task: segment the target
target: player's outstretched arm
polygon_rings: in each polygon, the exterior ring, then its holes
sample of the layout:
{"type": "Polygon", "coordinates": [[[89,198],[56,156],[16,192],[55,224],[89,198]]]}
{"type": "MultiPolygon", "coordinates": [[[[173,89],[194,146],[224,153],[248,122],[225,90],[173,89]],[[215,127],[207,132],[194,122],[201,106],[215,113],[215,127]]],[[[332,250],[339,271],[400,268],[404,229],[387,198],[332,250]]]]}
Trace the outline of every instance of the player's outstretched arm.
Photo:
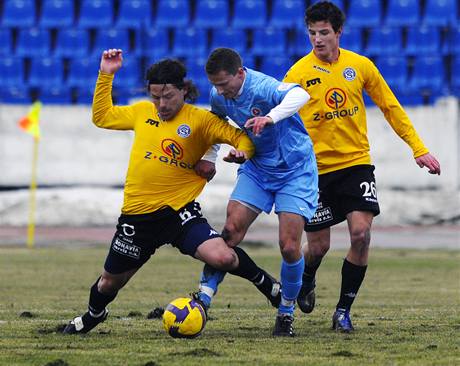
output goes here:
{"type": "Polygon", "coordinates": [[[430,174],[435,174],[440,175],[441,171],[440,164],[436,158],[432,155],[430,153],[426,153],[426,154],[420,156],[414,159],[420,168],[427,167],[430,174]]]}
{"type": "Polygon", "coordinates": [[[114,74],[121,68],[123,59],[122,53],[122,49],[110,49],[108,50],[104,50],[101,57],[100,67],[100,71],[109,74],[114,74]]]}
{"type": "Polygon", "coordinates": [[[234,149],[231,149],[228,154],[228,155],[223,158],[223,160],[227,162],[241,164],[245,162],[248,158],[247,153],[243,151],[234,149]]]}

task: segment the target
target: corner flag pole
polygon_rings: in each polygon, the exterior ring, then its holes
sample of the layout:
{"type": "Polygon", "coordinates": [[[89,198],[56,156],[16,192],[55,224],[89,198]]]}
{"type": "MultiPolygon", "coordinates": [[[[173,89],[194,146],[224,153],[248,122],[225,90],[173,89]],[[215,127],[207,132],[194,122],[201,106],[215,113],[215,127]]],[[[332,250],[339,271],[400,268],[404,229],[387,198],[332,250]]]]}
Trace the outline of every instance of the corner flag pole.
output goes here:
{"type": "Polygon", "coordinates": [[[19,122],[19,127],[33,136],[34,143],[33,148],[32,166],[31,183],[30,182],[29,211],[28,230],[27,237],[27,248],[34,248],[35,230],[36,197],[37,183],[37,173],[38,151],[40,136],[39,118],[41,109],[41,102],[35,102],[32,106],[27,116],[23,117],[19,122]]]}
{"type": "Polygon", "coordinates": [[[35,225],[36,203],[37,177],[38,148],[39,142],[39,138],[35,137],[34,138],[32,165],[32,171],[30,187],[29,208],[28,235],[27,233],[27,246],[30,250],[34,247],[35,231],[35,225]]]}

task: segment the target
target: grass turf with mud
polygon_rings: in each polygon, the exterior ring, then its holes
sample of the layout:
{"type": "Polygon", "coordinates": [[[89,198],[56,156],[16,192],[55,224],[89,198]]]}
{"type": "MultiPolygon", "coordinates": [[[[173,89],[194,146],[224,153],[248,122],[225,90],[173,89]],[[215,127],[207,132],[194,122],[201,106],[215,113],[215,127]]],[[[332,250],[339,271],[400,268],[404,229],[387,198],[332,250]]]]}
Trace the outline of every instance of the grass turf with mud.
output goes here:
{"type": "MultiPolygon", "coordinates": [[[[222,284],[210,310],[210,318],[202,335],[192,340],[171,338],[163,331],[161,319],[148,319],[148,315],[155,307],[163,307],[171,300],[196,290],[202,265],[172,248],[162,247],[132,279],[109,307],[109,319],[87,335],[62,335],[59,331],[69,320],[85,311],[90,287],[101,272],[107,249],[102,247],[88,248],[38,248],[31,250],[19,248],[0,248],[0,365],[40,365],[57,366],[80,365],[135,365],[144,366],[177,365],[454,365],[460,364],[460,252],[445,250],[371,250],[369,267],[363,284],[351,313],[356,331],[352,335],[337,333],[329,329],[340,287],[340,272],[344,251],[331,251],[323,261],[317,275],[317,305],[313,313],[306,315],[297,310],[294,324],[297,337],[280,339],[270,336],[276,312],[253,286],[245,280],[228,275],[222,284]]],[[[247,251],[259,265],[279,278],[280,258],[279,249],[246,245],[247,251]]]]}

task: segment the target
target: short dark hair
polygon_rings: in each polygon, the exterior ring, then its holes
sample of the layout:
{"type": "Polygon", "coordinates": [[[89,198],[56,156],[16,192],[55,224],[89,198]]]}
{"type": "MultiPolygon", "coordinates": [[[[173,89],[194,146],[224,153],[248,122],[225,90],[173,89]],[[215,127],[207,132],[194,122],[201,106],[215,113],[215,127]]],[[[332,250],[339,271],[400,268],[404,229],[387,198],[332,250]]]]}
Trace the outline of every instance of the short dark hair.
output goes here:
{"type": "Polygon", "coordinates": [[[242,60],[239,54],[235,50],[228,48],[221,47],[213,50],[208,58],[205,68],[207,75],[215,75],[221,71],[225,71],[234,76],[242,66],[242,60]]]}
{"type": "Polygon", "coordinates": [[[167,58],[155,63],[148,68],[145,78],[148,84],[147,88],[152,84],[171,84],[180,90],[186,88],[187,92],[184,98],[194,102],[199,94],[198,90],[191,80],[185,79],[187,72],[185,65],[180,61],[176,59],[171,59],[167,58]]]}
{"type": "Polygon", "coordinates": [[[306,9],[305,16],[305,21],[307,28],[310,23],[314,23],[320,21],[326,21],[330,23],[335,33],[337,33],[344,24],[345,22],[345,15],[342,10],[333,3],[329,1],[322,1],[312,5],[306,9]]]}

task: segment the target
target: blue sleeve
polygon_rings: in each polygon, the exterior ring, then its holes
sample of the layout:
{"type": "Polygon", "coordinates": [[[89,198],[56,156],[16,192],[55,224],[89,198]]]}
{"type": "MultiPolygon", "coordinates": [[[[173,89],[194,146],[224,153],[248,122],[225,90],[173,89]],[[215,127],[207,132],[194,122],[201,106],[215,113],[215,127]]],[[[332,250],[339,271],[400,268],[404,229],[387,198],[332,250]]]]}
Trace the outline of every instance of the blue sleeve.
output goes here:
{"type": "Polygon", "coordinates": [[[273,103],[273,107],[281,103],[287,93],[292,89],[300,85],[293,83],[287,83],[281,82],[268,76],[260,86],[259,89],[263,94],[264,99],[273,103]]]}

